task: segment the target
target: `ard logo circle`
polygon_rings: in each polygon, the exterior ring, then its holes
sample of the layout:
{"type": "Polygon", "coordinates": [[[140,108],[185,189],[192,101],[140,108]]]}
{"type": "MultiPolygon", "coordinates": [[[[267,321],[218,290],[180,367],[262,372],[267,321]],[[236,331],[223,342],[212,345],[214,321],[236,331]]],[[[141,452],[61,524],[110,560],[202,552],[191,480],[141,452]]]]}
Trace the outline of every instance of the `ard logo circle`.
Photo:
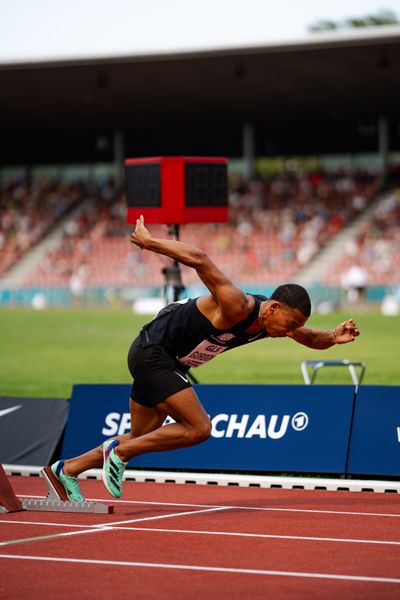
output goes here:
{"type": "Polygon", "coordinates": [[[292,428],[296,431],[303,431],[308,426],[309,420],[308,416],[306,413],[302,412],[298,412],[292,417],[291,422],[292,428]]]}

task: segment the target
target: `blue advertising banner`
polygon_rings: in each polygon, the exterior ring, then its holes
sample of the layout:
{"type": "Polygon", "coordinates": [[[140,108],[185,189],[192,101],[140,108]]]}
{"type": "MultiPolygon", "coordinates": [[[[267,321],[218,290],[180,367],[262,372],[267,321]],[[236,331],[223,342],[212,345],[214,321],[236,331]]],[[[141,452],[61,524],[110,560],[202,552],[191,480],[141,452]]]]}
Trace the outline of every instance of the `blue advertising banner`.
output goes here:
{"type": "MultiPolygon", "coordinates": [[[[129,466],[134,467],[250,471],[273,471],[343,473],[345,469],[354,396],[354,386],[297,385],[195,385],[195,389],[212,421],[212,435],[208,441],[197,446],[167,452],[146,454],[134,458],[129,466]]],[[[128,432],[130,428],[130,419],[128,402],[131,385],[76,385],[73,390],[69,417],[64,439],[62,454],[64,458],[75,456],[102,443],[105,439],[128,432]]]]}
{"type": "Polygon", "coordinates": [[[348,472],[352,474],[387,475],[400,476],[400,386],[363,386],[359,388],[357,396],[349,455],[348,472]]]}

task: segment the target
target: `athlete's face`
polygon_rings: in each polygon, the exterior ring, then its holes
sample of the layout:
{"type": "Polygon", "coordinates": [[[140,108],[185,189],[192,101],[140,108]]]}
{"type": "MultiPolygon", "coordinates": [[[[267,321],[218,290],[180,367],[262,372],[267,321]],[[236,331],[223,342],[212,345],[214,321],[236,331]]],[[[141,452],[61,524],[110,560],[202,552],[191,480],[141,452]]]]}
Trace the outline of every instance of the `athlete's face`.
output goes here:
{"type": "Polygon", "coordinates": [[[298,309],[294,309],[277,301],[272,301],[267,303],[262,309],[260,313],[260,323],[267,331],[271,337],[286,337],[291,332],[304,325],[307,319],[298,309]]]}

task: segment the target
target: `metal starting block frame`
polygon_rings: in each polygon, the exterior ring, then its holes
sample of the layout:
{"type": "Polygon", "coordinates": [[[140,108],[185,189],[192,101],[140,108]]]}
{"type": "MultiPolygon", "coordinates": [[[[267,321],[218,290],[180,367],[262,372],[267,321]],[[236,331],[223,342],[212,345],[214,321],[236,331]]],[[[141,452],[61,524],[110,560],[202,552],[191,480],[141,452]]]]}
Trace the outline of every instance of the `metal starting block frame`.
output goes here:
{"type": "Polygon", "coordinates": [[[362,381],[366,368],[365,363],[350,361],[346,359],[340,360],[328,360],[314,361],[316,360],[304,361],[301,364],[301,369],[305,384],[309,385],[313,383],[319,369],[329,366],[334,366],[347,367],[354,385],[358,388],[362,381]],[[355,367],[359,367],[360,373],[358,377],[355,367]],[[311,376],[308,369],[311,368],[311,376]]]}
{"type": "Polygon", "coordinates": [[[21,511],[34,511],[87,513],[92,514],[111,514],[115,511],[113,505],[105,502],[89,501],[77,502],[69,501],[64,488],[55,477],[49,466],[41,470],[40,474],[47,484],[48,490],[48,494],[46,498],[33,498],[19,499],[15,494],[2,465],[0,463],[0,513],[5,513],[21,511]]]}

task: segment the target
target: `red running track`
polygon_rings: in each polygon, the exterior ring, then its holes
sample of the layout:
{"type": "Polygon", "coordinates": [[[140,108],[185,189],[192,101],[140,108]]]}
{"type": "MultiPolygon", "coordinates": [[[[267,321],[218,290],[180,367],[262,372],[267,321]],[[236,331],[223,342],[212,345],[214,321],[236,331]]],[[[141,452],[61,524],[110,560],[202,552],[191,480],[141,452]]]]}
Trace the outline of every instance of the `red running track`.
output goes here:
{"type": "MultiPolygon", "coordinates": [[[[116,598],[149,599],[153,598],[202,600],[209,596],[220,599],[337,599],[368,600],[400,598],[400,500],[398,495],[354,492],[336,492],[125,482],[123,502],[112,500],[116,512],[112,515],[90,515],[63,513],[26,512],[0,515],[0,597],[9,600],[53,598],[110,600],[116,598]]],[[[17,495],[40,496],[45,493],[43,481],[30,477],[14,477],[12,483],[17,495]]],[[[81,486],[86,498],[110,500],[101,482],[83,480],[81,486]]]]}

